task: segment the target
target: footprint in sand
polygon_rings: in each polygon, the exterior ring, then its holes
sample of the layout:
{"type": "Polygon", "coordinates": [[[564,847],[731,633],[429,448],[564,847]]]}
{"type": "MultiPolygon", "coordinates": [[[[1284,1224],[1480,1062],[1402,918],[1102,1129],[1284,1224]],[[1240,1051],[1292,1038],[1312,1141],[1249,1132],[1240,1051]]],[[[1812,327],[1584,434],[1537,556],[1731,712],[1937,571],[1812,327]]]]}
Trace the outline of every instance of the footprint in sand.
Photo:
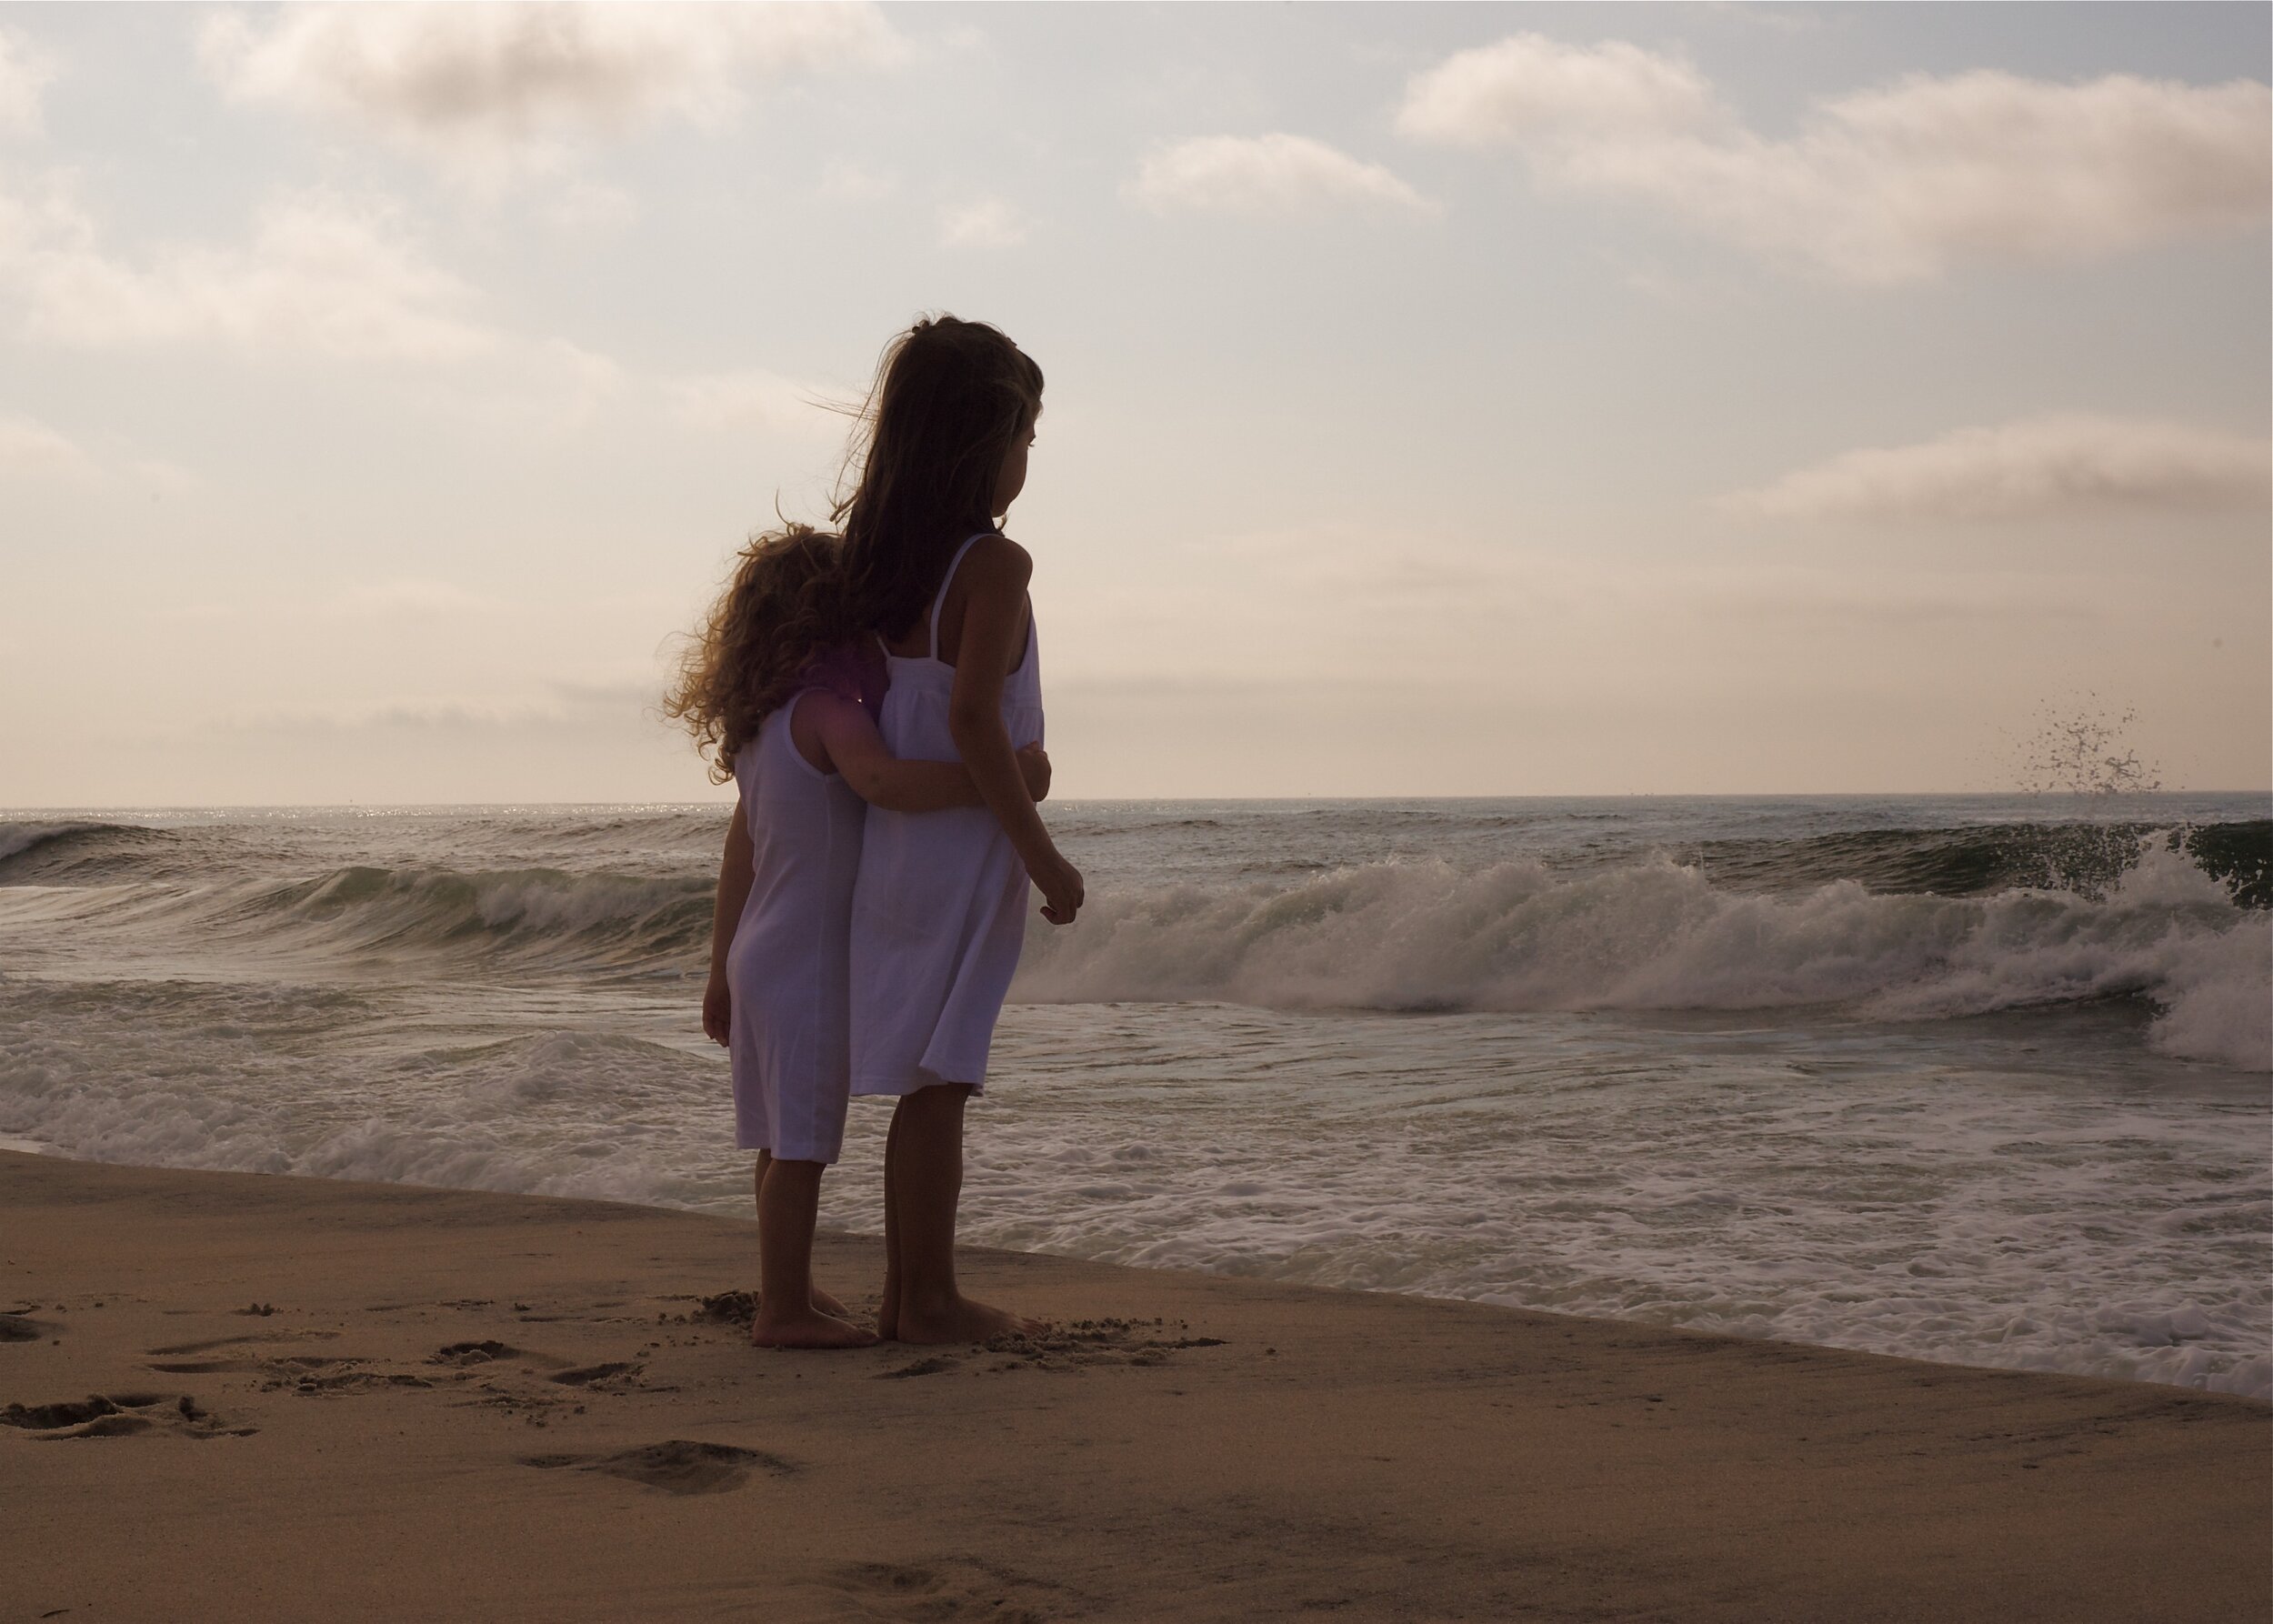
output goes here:
{"type": "Polygon", "coordinates": [[[44,1339],[57,1328],[31,1318],[21,1313],[0,1313],[0,1343],[31,1342],[44,1339]]]}
{"type": "Polygon", "coordinates": [[[336,1339],[342,1333],[335,1329],[313,1328],[295,1332],[251,1332],[193,1342],[167,1345],[145,1349],[145,1353],[152,1358],[202,1354],[221,1348],[245,1347],[250,1345],[336,1339]]]}
{"type": "Polygon", "coordinates": [[[252,1373],[265,1377],[261,1387],[267,1391],[289,1388],[305,1393],[327,1392],[385,1386],[426,1387],[432,1384],[419,1376],[360,1368],[373,1361],[353,1357],[286,1356],[266,1359],[245,1358],[150,1362],[146,1368],[155,1372],[168,1374],[211,1374],[252,1373]]]}
{"type": "Polygon", "coordinates": [[[909,1378],[947,1372],[956,1368],[956,1361],[950,1358],[940,1356],[926,1356],[905,1366],[878,1373],[876,1379],[909,1378]]]}
{"type": "Polygon", "coordinates": [[[1064,1616],[1072,1595],[1063,1587],[990,1563],[959,1559],[948,1559],[931,1563],[856,1563],[836,1569],[826,1585],[870,1618],[923,1619],[982,1617],[994,1624],[1044,1624],[1044,1619],[1064,1616]]]}
{"type": "Polygon", "coordinates": [[[566,1368],[573,1361],[560,1357],[489,1338],[455,1342],[440,1347],[425,1362],[476,1372],[489,1365],[510,1361],[530,1368],[525,1374],[535,1374],[536,1370],[557,1371],[550,1379],[576,1385],[640,1368],[629,1362],[589,1366],[577,1369],[566,1368]]]}
{"type": "MultiPolygon", "coordinates": [[[[153,1358],[145,1368],[163,1374],[253,1374],[260,1377],[263,1390],[292,1390],[310,1397],[390,1387],[427,1388],[434,1382],[416,1373],[384,1368],[386,1361],[366,1357],[287,1351],[292,1346],[336,1338],[342,1334],[335,1329],[312,1328],[290,1332],[247,1332],[234,1336],[164,1346],[145,1350],[151,1356],[217,1355],[210,1358],[153,1358]]],[[[427,1362],[478,1362],[450,1358],[476,1348],[496,1349],[496,1356],[526,1357],[500,1343],[465,1343],[445,1348],[427,1362]]]]}
{"type": "Polygon", "coordinates": [[[123,1393],[35,1406],[11,1403],[0,1408],[0,1424],[33,1432],[41,1442],[130,1436],[160,1430],[196,1439],[252,1436],[259,1429],[249,1427],[231,1428],[187,1395],[123,1393]]]}
{"type": "MultiPolygon", "coordinates": [[[[1227,1346],[1224,1338],[1180,1334],[1189,1328],[1180,1324],[1172,1330],[1158,1319],[1148,1324],[1108,1318],[995,1337],[974,1349],[991,1357],[984,1368],[997,1373],[1026,1368],[1063,1372],[1103,1365],[1157,1367],[1168,1363],[1172,1355],[1189,1349],[1227,1346]]],[[[957,1368],[953,1356],[944,1353],[923,1358],[905,1366],[876,1373],[879,1379],[911,1378],[942,1373],[957,1368]]]]}
{"type": "Polygon", "coordinates": [[[260,1384],[265,1390],[290,1390],[306,1397],[365,1391],[387,1387],[426,1388],[435,1385],[427,1378],[412,1373],[358,1368],[369,1361],[357,1358],[343,1358],[335,1360],[294,1359],[279,1361],[268,1367],[269,1378],[260,1384]]]}
{"type": "Polygon", "coordinates": [[[637,1374],[644,1367],[634,1361],[616,1361],[562,1370],[548,1378],[554,1383],[569,1386],[587,1386],[606,1381],[614,1378],[637,1374]]]}
{"type": "Polygon", "coordinates": [[[11,1403],[0,1411],[0,1423],[28,1430],[50,1430],[72,1427],[113,1415],[128,1407],[98,1395],[79,1402],[62,1402],[34,1406],[11,1403]]]}
{"type": "Polygon", "coordinates": [[[602,1456],[556,1454],[523,1457],[520,1464],[545,1469],[567,1468],[625,1479],[675,1494],[690,1495],[723,1492],[742,1487],[757,1470],[786,1478],[802,1469],[793,1461],[766,1452],[731,1445],[685,1439],[671,1439],[602,1456]]]}

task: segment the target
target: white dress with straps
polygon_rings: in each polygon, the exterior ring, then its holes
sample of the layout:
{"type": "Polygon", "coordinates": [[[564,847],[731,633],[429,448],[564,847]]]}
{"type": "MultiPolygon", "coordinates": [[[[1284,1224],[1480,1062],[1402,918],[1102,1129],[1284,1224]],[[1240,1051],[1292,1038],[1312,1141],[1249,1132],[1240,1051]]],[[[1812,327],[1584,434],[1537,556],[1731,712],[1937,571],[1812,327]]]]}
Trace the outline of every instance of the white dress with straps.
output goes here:
{"type": "MultiPolygon", "coordinates": [[[[984,1087],[993,1031],[1018,961],[1029,901],[1029,878],[993,812],[982,807],[907,815],[871,807],[866,815],[851,924],[851,1091],[856,1095],[900,1096],[940,1081],[984,1087]]],[[[938,658],[938,613],[963,558],[985,531],[958,548],[930,608],[927,657],[886,656],[890,682],[878,720],[886,746],[900,759],[961,760],[948,723],[955,669],[938,658]]],[[[1030,612],[1023,657],[1005,682],[1001,713],[1014,749],[1042,741],[1044,727],[1038,666],[1038,639],[1030,612]]]]}
{"type": "Polygon", "coordinates": [[[847,926],[863,831],[864,801],[837,776],[814,768],[795,746],[791,723],[802,692],[765,717],[756,739],[737,752],[736,772],[753,860],[754,879],[729,948],[726,969],[731,996],[730,1053],[739,1148],[769,1149],[777,1159],[834,1163],[840,1152],[847,1109],[847,926]]]}

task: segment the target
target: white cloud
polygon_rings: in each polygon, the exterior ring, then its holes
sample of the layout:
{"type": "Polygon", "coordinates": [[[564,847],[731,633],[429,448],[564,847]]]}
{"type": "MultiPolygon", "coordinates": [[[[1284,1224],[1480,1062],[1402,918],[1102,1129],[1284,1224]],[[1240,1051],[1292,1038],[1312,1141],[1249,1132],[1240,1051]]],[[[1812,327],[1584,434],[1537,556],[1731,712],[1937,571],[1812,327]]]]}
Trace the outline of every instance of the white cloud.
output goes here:
{"type": "Polygon", "coordinates": [[[0,28],[0,130],[33,134],[40,128],[41,100],[44,90],[55,75],[52,64],[13,31],[0,28]]]}
{"type": "Polygon", "coordinates": [[[1528,34],[1456,55],[1411,80],[1397,124],[1406,135],[1444,145],[1516,147],[1545,187],[1647,202],[1770,259],[1864,285],[1932,279],[1958,263],[2084,261],[2180,236],[2262,223],[2273,187],[2273,92],[2251,79],[2205,86],[2120,75],[2066,85],[1981,70],[1947,77],[1908,76],[1888,86],[1817,102],[1791,139],[1772,140],[1747,130],[1693,65],[1620,42],[1570,47],[1528,34]]]}
{"type": "Polygon", "coordinates": [[[242,246],[169,244],[135,261],[105,249],[94,221],[63,191],[51,185],[43,195],[0,194],[0,300],[17,304],[26,335],[61,344],[89,347],[203,341],[346,357],[454,358],[493,348],[496,336],[464,315],[473,290],[427,259],[392,207],[316,193],[278,198],[262,212],[250,241],[242,246]]]}
{"type": "Polygon", "coordinates": [[[1650,134],[1664,136],[1730,123],[1707,81],[1692,65],[1620,41],[1572,48],[1528,33],[1457,54],[1412,80],[1397,121],[1401,134],[1448,145],[1486,145],[1547,136],[1574,137],[1584,135],[1631,141],[1650,134]]]}
{"type": "Polygon", "coordinates": [[[1006,247],[1022,244],[1029,234],[1029,225],[1023,216],[1005,200],[991,196],[944,210],[941,216],[941,242],[950,247],[1006,247]]]}
{"type": "Polygon", "coordinates": [[[1432,213],[1436,206],[1387,168],[1360,161],[1314,139],[1275,132],[1257,137],[1211,136],[1189,139],[1148,157],[1124,190],[1129,199],[1159,213],[1181,210],[1252,216],[1288,216],[1318,213],[1347,206],[1387,206],[1432,213]]]}
{"type": "Polygon", "coordinates": [[[2087,515],[2114,509],[2251,510],[2266,508],[2273,484],[2273,449],[2264,438],[2157,421],[2062,414],[1960,430],[1918,445],[1852,450],[1757,488],[1722,499],[1730,510],[1779,517],[1869,520],[1923,519],[1988,520],[2087,515]]]}
{"type": "Polygon", "coordinates": [[[235,13],[210,20],[200,39],[201,56],[207,71],[234,99],[347,119],[465,169],[471,177],[494,179],[515,168],[542,166],[558,158],[564,139],[581,134],[616,134],[667,116],[711,125],[732,115],[752,81],[896,61],[904,44],[874,6],[864,5],[382,5],[292,7],[262,23],[235,13]]]}
{"type": "Polygon", "coordinates": [[[0,475],[16,474],[71,477],[84,476],[94,471],[94,462],[76,444],[59,432],[34,419],[18,415],[0,414],[0,475]]]}
{"type": "Polygon", "coordinates": [[[686,426],[714,432],[760,430],[842,433],[844,423],[829,412],[819,391],[772,373],[756,369],[677,379],[665,386],[675,418],[686,426]]]}

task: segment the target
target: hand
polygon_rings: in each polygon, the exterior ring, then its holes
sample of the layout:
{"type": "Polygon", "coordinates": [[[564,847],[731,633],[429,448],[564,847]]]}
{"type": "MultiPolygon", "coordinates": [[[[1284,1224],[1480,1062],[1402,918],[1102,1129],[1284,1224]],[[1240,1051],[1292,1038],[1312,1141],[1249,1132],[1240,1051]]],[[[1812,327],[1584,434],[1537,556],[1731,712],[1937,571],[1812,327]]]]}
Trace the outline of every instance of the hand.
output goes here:
{"type": "Polygon", "coordinates": [[[1083,878],[1078,869],[1059,856],[1041,871],[1030,871],[1030,878],[1044,894],[1045,905],[1040,912],[1046,920],[1056,925],[1071,925],[1086,898],[1083,878]]]}
{"type": "Polygon", "coordinates": [[[729,1044],[731,1012],[731,994],[726,978],[722,972],[713,971],[705,991],[702,1007],[703,1029],[710,1039],[723,1047],[729,1044]]]}
{"type": "Polygon", "coordinates": [[[1016,761],[1031,798],[1038,804],[1046,798],[1051,782],[1051,763],[1046,751],[1038,742],[1022,747],[1016,752],[1016,761]]]}

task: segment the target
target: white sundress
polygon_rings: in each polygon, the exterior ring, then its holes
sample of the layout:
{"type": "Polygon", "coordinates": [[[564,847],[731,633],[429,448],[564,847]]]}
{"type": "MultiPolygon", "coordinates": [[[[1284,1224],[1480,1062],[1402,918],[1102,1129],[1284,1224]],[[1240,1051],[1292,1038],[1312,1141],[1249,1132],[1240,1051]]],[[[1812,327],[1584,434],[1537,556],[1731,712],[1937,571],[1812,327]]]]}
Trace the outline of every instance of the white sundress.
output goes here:
{"type": "Polygon", "coordinates": [[[736,754],[736,775],[753,855],[754,879],[727,954],[727,977],[731,997],[729,1043],[738,1148],[768,1149],[778,1159],[832,1163],[840,1154],[848,1103],[847,975],[850,908],[862,843],[866,804],[838,776],[816,770],[796,748],[790,726],[802,692],[766,715],[755,742],[736,754]]]}
{"type": "MultiPolygon", "coordinates": [[[[851,1092],[859,1096],[901,1096],[941,1081],[984,1088],[993,1031],[1018,962],[1029,899],[1029,881],[1019,858],[992,812],[981,806],[917,815],[869,807],[851,912],[851,1092]]],[[[959,547],[930,606],[928,657],[887,657],[889,682],[878,721],[884,743],[900,759],[961,760],[948,725],[955,669],[938,659],[938,613],[961,561],[984,531],[959,547]]],[[[1036,635],[1030,608],[1023,657],[1005,683],[1001,712],[1014,749],[1041,741],[1044,730],[1036,635]]]]}

